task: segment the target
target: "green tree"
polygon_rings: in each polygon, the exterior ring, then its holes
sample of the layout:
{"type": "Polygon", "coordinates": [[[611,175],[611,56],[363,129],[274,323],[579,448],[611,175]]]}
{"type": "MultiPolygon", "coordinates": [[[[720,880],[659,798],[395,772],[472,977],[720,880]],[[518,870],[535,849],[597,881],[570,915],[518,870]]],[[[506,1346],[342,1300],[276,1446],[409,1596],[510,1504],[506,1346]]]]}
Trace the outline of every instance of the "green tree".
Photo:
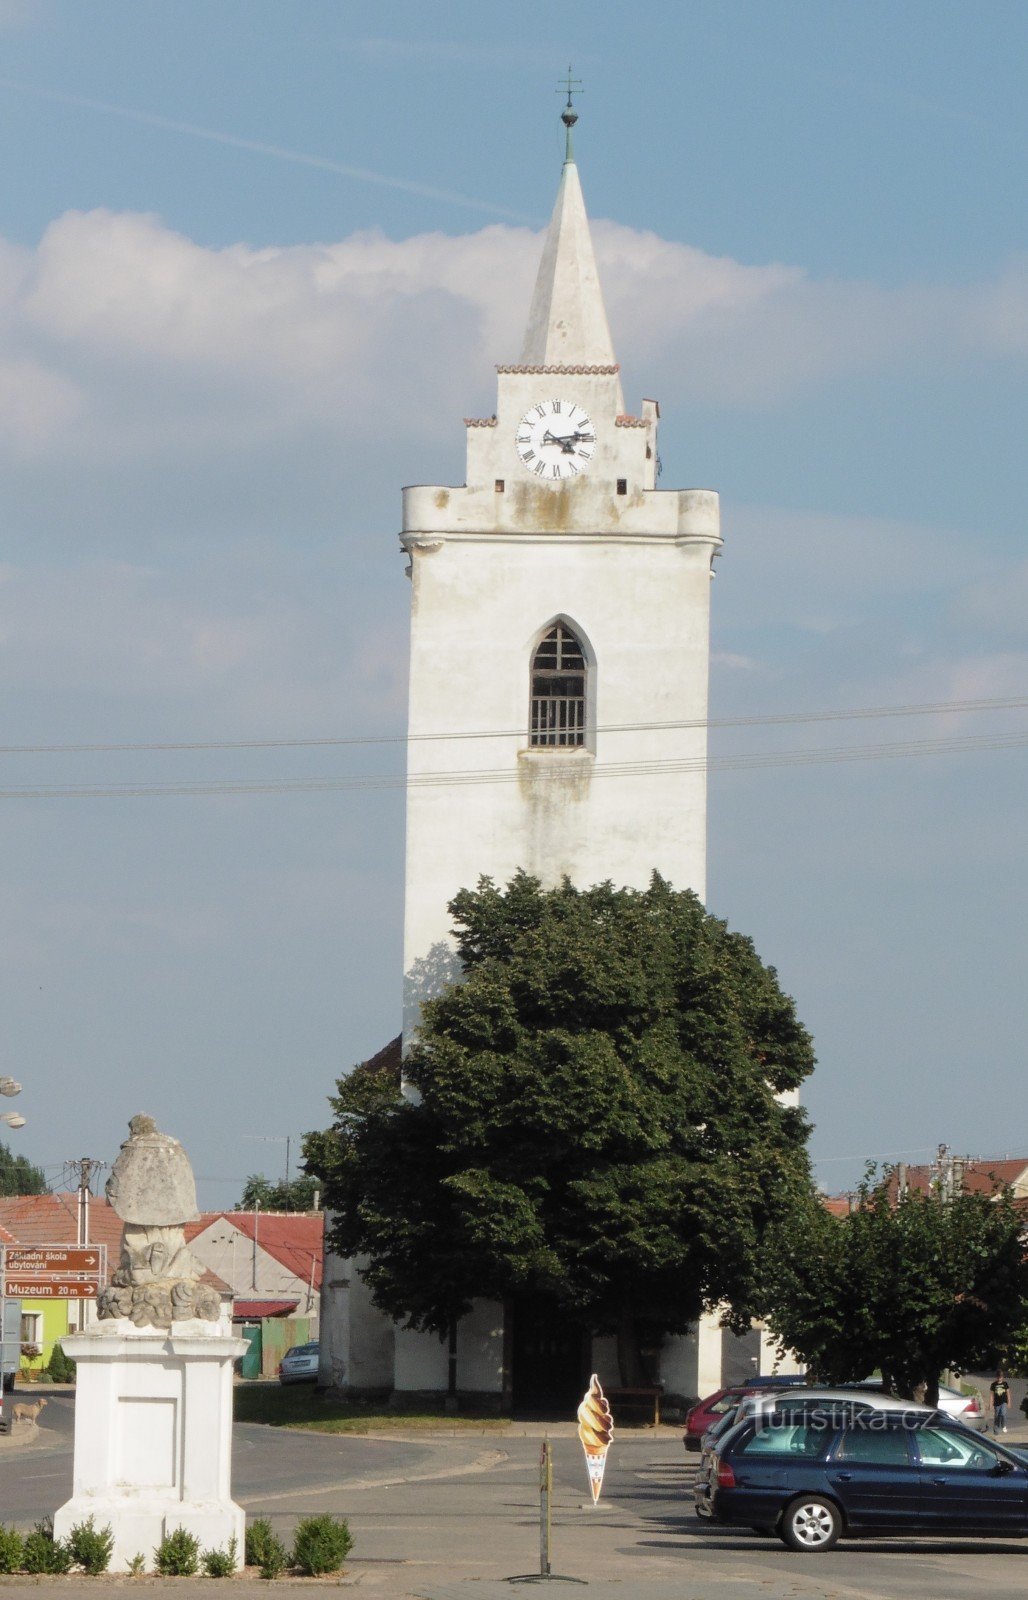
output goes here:
{"type": "Polygon", "coordinates": [[[936,1403],[941,1372],[983,1370],[1005,1359],[1028,1310],[1028,1272],[1022,1240],[1023,1222],[1009,1194],[960,1193],[949,1198],[936,1190],[897,1194],[894,1180],[877,1181],[869,1172],[847,1217],[833,1217],[816,1198],[788,1213],[776,1227],[767,1258],[770,1325],[782,1342],[803,1357],[819,1379],[830,1382],[858,1381],[878,1369],[897,1394],[936,1403]]]}
{"type": "Polygon", "coordinates": [[[0,1195],[11,1196],[41,1194],[47,1192],[49,1186],[42,1170],[30,1163],[24,1155],[15,1155],[7,1144],[0,1142],[0,1195]]]}
{"type": "Polygon", "coordinates": [[[594,1332],[617,1332],[623,1382],[640,1381],[639,1335],[683,1331],[706,1306],[728,1302],[740,1328],[761,1303],[761,1246],[768,1230],[809,1188],[804,1114],[776,1097],[799,1086],[813,1066],[812,1046],[772,968],[762,965],[750,942],[707,913],[694,894],[675,891],[656,875],[645,892],[600,885],[581,892],[566,881],[551,892],[521,873],[503,891],[486,879],[451,902],[464,980],[425,1005],[420,1032],[404,1068],[416,1096],[402,1097],[394,1075],[358,1069],[339,1081],[332,1129],[305,1140],[306,1169],[322,1179],[326,1205],[335,1212],[332,1248],[369,1258],[363,1273],[380,1308],[414,1327],[445,1332],[475,1299],[546,1293],[594,1332]]]}
{"type": "Polygon", "coordinates": [[[234,1208],[239,1211],[248,1211],[257,1209],[284,1212],[306,1212],[315,1209],[315,1201],[320,1185],[316,1178],[300,1174],[288,1182],[282,1181],[275,1183],[262,1174],[252,1174],[247,1178],[240,1202],[234,1208]]]}

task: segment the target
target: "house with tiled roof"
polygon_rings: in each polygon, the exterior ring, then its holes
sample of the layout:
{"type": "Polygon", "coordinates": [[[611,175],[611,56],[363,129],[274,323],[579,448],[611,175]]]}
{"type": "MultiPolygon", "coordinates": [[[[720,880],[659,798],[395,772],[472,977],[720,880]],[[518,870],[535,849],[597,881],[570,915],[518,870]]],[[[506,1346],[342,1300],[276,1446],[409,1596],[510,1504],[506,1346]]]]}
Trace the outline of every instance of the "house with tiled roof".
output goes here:
{"type": "MultiPolygon", "coordinates": [[[[108,1281],[119,1260],[122,1223],[105,1199],[90,1196],[80,1218],[80,1197],[77,1191],[60,1192],[27,1196],[0,1196],[0,1244],[25,1246],[74,1245],[83,1242],[79,1227],[83,1227],[85,1243],[106,1246],[106,1270],[103,1281],[108,1281]]],[[[93,1320],[96,1311],[93,1299],[68,1301],[23,1297],[21,1303],[21,1333],[22,1365],[36,1369],[47,1365],[56,1342],[93,1320]],[[24,1354],[31,1349],[39,1353],[33,1357],[24,1354]]]]}
{"type": "Polygon", "coordinates": [[[272,1317],[294,1317],[310,1319],[312,1335],[316,1335],[324,1254],[324,1213],[277,1213],[258,1211],[225,1211],[205,1214],[186,1227],[186,1240],[196,1259],[232,1287],[234,1321],[260,1321],[272,1317]]]}
{"type": "Polygon", "coordinates": [[[975,1157],[956,1157],[947,1153],[943,1160],[927,1165],[899,1165],[891,1170],[888,1180],[888,1190],[891,1198],[896,1198],[902,1189],[925,1193],[940,1189],[955,1193],[976,1193],[997,1197],[1002,1193],[1009,1193],[1014,1200],[1028,1200],[1028,1158],[1005,1156],[1001,1158],[975,1157]]]}

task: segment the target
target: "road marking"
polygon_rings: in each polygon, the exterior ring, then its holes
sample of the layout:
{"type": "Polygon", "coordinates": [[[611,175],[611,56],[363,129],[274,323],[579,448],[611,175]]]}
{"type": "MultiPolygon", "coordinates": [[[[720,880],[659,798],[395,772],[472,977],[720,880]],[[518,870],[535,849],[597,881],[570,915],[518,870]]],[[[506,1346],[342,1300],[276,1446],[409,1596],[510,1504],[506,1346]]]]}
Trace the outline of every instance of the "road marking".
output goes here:
{"type": "Polygon", "coordinates": [[[254,1504],[307,1497],[320,1494],[334,1494],[344,1491],[376,1489],[433,1481],[489,1470],[508,1459],[503,1451],[490,1451],[477,1456],[474,1461],[461,1467],[453,1467],[425,1473],[391,1477],[342,1479],[332,1484],[308,1487],[269,1495],[266,1490],[256,1494],[237,1497],[242,1504],[254,1504]]]}

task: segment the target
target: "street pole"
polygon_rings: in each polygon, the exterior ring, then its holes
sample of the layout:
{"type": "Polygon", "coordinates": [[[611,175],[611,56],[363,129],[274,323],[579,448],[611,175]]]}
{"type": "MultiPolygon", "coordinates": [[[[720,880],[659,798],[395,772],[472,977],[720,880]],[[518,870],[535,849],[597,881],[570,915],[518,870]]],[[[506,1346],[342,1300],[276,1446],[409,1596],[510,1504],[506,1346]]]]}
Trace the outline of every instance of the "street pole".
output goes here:
{"type": "MultiPolygon", "coordinates": [[[[90,1182],[94,1172],[100,1169],[103,1163],[93,1158],[84,1156],[69,1164],[78,1169],[77,1242],[79,1246],[89,1245],[89,1212],[90,1182]]],[[[83,1331],[86,1324],[86,1302],[81,1300],[77,1304],[77,1315],[78,1331],[83,1331]]]]}
{"type": "Polygon", "coordinates": [[[543,1442],[540,1454],[540,1577],[547,1580],[551,1574],[551,1506],[553,1482],[552,1447],[547,1437],[543,1442]]]}

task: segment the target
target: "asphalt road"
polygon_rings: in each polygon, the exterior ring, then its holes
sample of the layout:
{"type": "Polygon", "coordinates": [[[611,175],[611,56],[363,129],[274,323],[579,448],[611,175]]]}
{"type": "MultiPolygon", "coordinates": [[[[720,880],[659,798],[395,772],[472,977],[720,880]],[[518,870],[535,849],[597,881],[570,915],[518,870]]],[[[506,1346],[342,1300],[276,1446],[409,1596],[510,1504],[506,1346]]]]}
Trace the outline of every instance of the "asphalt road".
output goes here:
{"type": "MultiPolygon", "coordinates": [[[[802,1556],[746,1531],[708,1528],[690,1510],[695,1458],[685,1458],[678,1433],[620,1433],[611,1452],[600,1510],[590,1505],[580,1447],[568,1429],[554,1440],[555,1476],[552,1558],[554,1572],[586,1580],[593,1595],[633,1600],[915,1600],[965,1600],[971,1592],[986,1591],[992,1600],[1022,1600],[1028,1573],[1028,1542],[922,1540],[845,1542],[827,1555],[802,1556]]],[[[268,1515],[286,1537],[299,1516],[320,1510],[346,1515],[356,1540],[346,1574],[362,1591],[384,1600],[499,1600],[519,1591],[501,1579],[539,1571],[538,1439],[494,1433],[372,1438],[312,1435],[243,1424],[236,1427],[234,1493],[251,1515],[268,1515]]],[[[0,1450],[0,1517],[26,1528],[70,1494],[72,1398],[59,1395],[44,1412],[36,1444],[0,1450]]],[[[32,1583],[35,1600],[79,1589],[77,1580],[32,1583]]],[[[267,1585],[234,1580],[230,1591],[236,1599],[267,1594],[267,1585]]],[[[176,1579],[176,1595],[191,1600],[193,1585],[176,1579]]],[[[549,1594],[578,1592],[577,1585],[550,1583],[549,1594]]],[[[212,1600],[212,1580],[202,1580],[195,1592],[212,1600]]]]}

